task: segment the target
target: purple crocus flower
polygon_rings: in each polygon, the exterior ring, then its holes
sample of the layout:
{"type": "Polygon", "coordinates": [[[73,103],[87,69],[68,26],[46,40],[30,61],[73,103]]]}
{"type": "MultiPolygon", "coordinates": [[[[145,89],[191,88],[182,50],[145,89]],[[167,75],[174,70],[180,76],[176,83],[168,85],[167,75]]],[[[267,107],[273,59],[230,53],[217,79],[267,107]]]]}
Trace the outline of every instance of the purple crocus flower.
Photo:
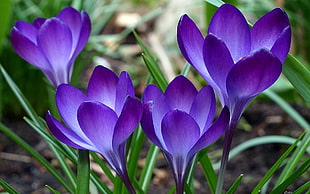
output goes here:
{"type": "Polygon", "coordinates": [[[194,22],[185,14],[179,21],[177,38],[180,49],[184,57],[215,90],[223,106],[228,106],[231,112],[232,120],[238,121],[245,107],[253,98],[273,84],[279,76],[282,70],[282,65],[289,51],[291,36],[290,24],[287,15],[282,9],[278,8],[271,11],[258,20],[250,30],[246,20],[240,11],[230,4],[224,4],[217,10],[210,23],[207,36],[204,38],[194,22]]]}
{"type": "Polygon", "coordinates": [[[223,106],[227,106],[229,108],[231,115],[229,127],[225,134],[224,146],[221,163],[217,188],[217,194],[222,192],[223,181],[232,140],[234,130],[245,108],[253,98],[269,87],[277,80],[281,73],[282,69],[282,65],[289,51],[291,38],[291,31],[289,21],[287,15],[282,9],[278,8],[271,11],[258,20],[250,30],[246,20],[240,11],[232,5],[224,4],[217,10],[210,23],[207,36],[204,38],[194,22],[185,14],[179,21],[177,38],[180,49],[184,57],[215,90],[223,106]]]}
{"type": "Polygon", "coordinates": [[[71,7],[67,7],[60,12],[57,16],[48,19],[38,18],[31,24],[23,21],[17,21],[11,32],[11,42],[14,49],[20,56],[29,63],[41,69],[46,76],[55,88],[62,83],[69,83],[71,76],[74,62],[78,54],[79,54],[86,44],[90,35],[91,29],[91,24],[90,19],[87,13],[83,11],[80,13],[71,7]]]}
{"type": "Polygon", "coordinates": [[[61,116],[66,125],[63,124],[57,120],[48,112],[46,115],[46,122],[52,134],[60,141],[75,148],[90,150],[101,154],[115,171],[122,179],[131,193],[135,193],[131,185],[128,177],[126,168],[125,149],[126,140],[133,132],[139,123],[142,116],[142,106],[140,100],[134,96],[134,89],[130,77],[126,72],[122,72],[119,78],[110,70],[101,66],[97,66],[91,76],[86,94],[68,84],[62,84],[56,88],[56,105],[61,116]]]}
{"type": "Polygon", "coordinates": [[[227,127],[229,122],[229,110],[225,107],[216,122],[212,124],[215,115],[216,105],[215,96],[213,90],[210,86],[206,86],[198,92],[189,80],[182,76],[178,76],[171,82],[163,94],[155,85],[150,85],[145,89],[143,98],[144,110],[141,122],[144,131],[150,140],[162,150],[171,166],[176,183],[177,193],[183,193],[183,189],[184,181],[189,164],[191,163],[195,154],[201,149],[209,145],[219,138],[227,127]]]}

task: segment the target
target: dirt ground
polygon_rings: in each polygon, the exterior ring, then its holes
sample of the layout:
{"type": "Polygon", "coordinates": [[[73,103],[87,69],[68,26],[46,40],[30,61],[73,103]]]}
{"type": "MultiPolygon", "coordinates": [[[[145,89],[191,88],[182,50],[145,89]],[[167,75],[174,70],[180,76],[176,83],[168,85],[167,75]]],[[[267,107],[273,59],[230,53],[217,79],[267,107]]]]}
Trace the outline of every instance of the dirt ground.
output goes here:
{"type": "MultiPolygon", "coordinates": [[[[0,177],[10,184],[17,190],[22,193],[33,193],[31,194],[51,193],[45,186],[46,184],[63,193],[65,192],[53,177],[44,168],[17,145],[4,135],[0,133],[0,177]]],[[[237,129],[233,141],[233,146],[237,145],[251,138],[266,135],[286,135],[296,137],[302,133],[302,130],[285,112],[272,102],[261,102],[255,101],[244,114],[245,121],[252,127],[248,132],[242,129],[237,129]]],[[[228,165],[225,180],[225,188],[227,189],[232,182],[242,173],[244,177],[237,193],[249,193],[255,186],[260,179],[278,158],[288,145],[276,144],[267,144],[248,149],[231,160],[228,165]]],[[[11,128],[50,161],[53,165],[57,166],[57,163],[46,145],[39,136],[35,135],[29,127],[23,121],[7,120],[4,123],[11,128]]],[[[160,155],[157,164],[153,179],[149,189],[149,193],[168,193],[174,183],[173,177],[171,175],[170,169],[162,155],[160,155]]],[[[198,164],[195,173],[195,193],[209,193],[206,181],[198,164]]],[[[288,191],[292,191],[310,178],[309,172],[288,188],[288,191]]],[[[295,105],[294,107],[310,122],[310,113],[309,109],[295,105]]],[[[221,149],[223,139],[220,139],[209,153],[211,155],[220,155],[219,149],[221,149]]],[[[147,152],[147,144],[143,150],[143,152],[147,152]]],[[[275,181],[271,181],[271,186],[275,181]]],[[[104,177],[101,176],[104,182],[104,177]]]]}

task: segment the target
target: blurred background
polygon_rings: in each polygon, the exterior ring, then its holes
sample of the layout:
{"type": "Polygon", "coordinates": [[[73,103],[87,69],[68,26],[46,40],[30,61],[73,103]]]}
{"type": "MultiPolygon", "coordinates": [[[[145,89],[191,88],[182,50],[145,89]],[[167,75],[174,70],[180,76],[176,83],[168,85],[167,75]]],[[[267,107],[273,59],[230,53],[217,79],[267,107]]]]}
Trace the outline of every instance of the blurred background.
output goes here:
{"type": "MultiPolygon", "coordinates": [[[[77,59],[75,65],[71,84],[79,88],[85,88],[92,71],[96,65],[103,65],[112,69],[117,72],[125,70],[129,72],[136,88],[136,95],[141,97],[148,78],[148,73],[141,56],[141,50],[132,33],[133,28],[157,58],[161,67],[169,81],[181,72],[185,64],[185,60],[181,55],[176,42],[176,28],[180,16],[186,13],[193,19],[204,33],[207,31],[208,23],[217,8],[202,0],[73,0],[1,0],[0,5],[0,63],[9,74],[38,113],[43,116],[49,108],[50,92],[43,74],[36,68],[26,62],[17,55],[11,47],[9,35],[11,29],[17,20],[22,20],[31,23],[38,17],[50,18],[56,15],[64,7],[71,6],[79,10],[85,10],[90,16],[92,23],[92,34],[87,45],[77,59]]],[[[290,53],[299,59],[308,69],[310,60],[310,0],[232,0],[224,2],[233,4],[240,9],[252,24],[261,16],[276,7],[283,7],[289,16],[292,25],[293,37],[290,53]]],[[[236,135],[235,145],[251,137],[260,136],[268,134],[282,134],[297,137],[303,130],[288,117],[285,112],[262,94],[247,110],[239,127],[241,132],[236,135]]],[[[0,74],[0,119],[42,152],[44,151],[40,138],[31,134],[31,130],[22,120],[25,114],[13,93],[0,74]]],[[[31,170],[33,161],[29,158],[31,165],[23,160],[28,160],[20,156],[28,155],[19,149],[7,138],[0,133],[0,176],[19,187],[21,173],[29,174],[31,170]],[[17,154],[17,159],[8,159],[5,153],[17,154]],[[9,179],[10,175],[15,175],[15,179],[9,179]],[[16,162],[13,170],[11,161],[16,162]]],[[[250,183],[244,189],[251,188],[250,182],[256,183],[260,179],[255,179],[255,173],[264,173],[277,158],[270,159],[267,155],[257,159],[261,166],[255,163],[245,164],[245,157],[253,157],[267,149],[272,154],[274,150],[279,154],[285,147],[277,145],[260,147],[249,155],[240,157],[243,165],[235,177],[246,170],[250,176],[244,179],[250,183]],[[257,170],[262,168],[261,172],[257,170]]],[[[272,89],[286,100],[310,122],[310,116],[308,106],[289,83],[283,75],[272,89]]],[[[154,186],[169,187],[173,182],[172,178],[167,178],[166,165],[162,157],[164,170],[160,172],[161,166],[155,175],[154,186]]],[[[188,76],[198,89],[205,84],[195,71],[190,71],[188,76]]],[[[211,154],[216,162],[221,153],[216,149],[220,149],[221,141],[211,154]]],[[[35,192],[37,188],[42,188],[45,183],[40,183],[28,189],[25,193],[35,192]]],[[[198,180],[197,184],[201,192],[205,192],[203,185],[203,180],[198,180]]],[[[233,161],[229,168],[235,170],[233,161]]],[[[45,153],[46,157],[52,158],[49,153],[45,153]]],[[[45,171],[37,167],[40,173],[45,171]]],[[[235,164],[241,163],[236,159],[235,164]]],[[[31,178],[29,181],[34,182],[31,178]]]]}

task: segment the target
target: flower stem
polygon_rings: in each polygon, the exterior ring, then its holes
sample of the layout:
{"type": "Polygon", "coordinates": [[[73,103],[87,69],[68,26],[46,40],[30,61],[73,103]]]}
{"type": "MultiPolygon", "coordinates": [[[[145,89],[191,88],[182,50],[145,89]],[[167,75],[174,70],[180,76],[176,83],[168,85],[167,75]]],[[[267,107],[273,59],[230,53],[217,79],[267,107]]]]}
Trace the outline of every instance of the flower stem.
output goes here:
{"type": "Polygon", "coordinates": [[[87,150],[83,150],[79,149],[78,151],[78,155],[77,174],[77,189],[76,193],[79,194],[88,194],[89,192],[89,188],[90,170],[89,151],[87,150]]]}
{"type": "Polygon", "coordinates": [[[229,129],[225,132],[224,145],[221,161],[221,164],[219,173],[218,180],[216,188],[216,194],[221,194],[223,189],[225,173],[227,165],[229,154],[232,142],[232,140],[235,128],[236,128],[237,122],[231,122],[229,126],[229,129]]]}

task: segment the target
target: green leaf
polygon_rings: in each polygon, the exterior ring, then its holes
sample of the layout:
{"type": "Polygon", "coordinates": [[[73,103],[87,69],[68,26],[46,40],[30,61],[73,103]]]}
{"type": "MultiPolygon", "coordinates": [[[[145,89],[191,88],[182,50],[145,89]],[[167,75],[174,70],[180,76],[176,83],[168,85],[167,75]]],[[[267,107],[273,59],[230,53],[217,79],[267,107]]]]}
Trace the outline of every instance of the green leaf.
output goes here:
{"type": "Polygon", "coordinates": [[[142,49],[144,53],[142,55],[144,61],[147,67],[153,78],[158,85],[159,88],[163,91],[165,90],[168,84],[168,82],[165,77],[158,64],[156,60],[148,49],[142,41],[135,31],[133,31],[134,34],[137,41],[142,49]]]}
{"type": "Polygon", "coordinates": [[[283,182],[283,181],[289,177],[298,164],[299,162],[303,157],[305,152],[309,149],[310,143],[310,132],[306,133],[304,137],[300,142],[297,149],[294,152],[290,158],[282,172],[277,181],[275,185],[277,186],[283,182]]]}
{"type": "Polygon", "coordinates": [[[291,194],[300,194],[305,193],[307,192],[303,192],[307,189],[308,189],[308,193],[309,193],[310,185],[310,181],[307,182],[301,186],[291,194]]]}
{"type": "Polygon", "coordinates": [[[291,184],[305,172],[310,168],[310,159],[308,159],[291,175],[284,181],[278,186],[270,192],[270,194],[274,194],[283,193],[290,184],[291,184]]]}
{"type": "Polygon", "coordinates": [[[237,178],[229,189],[226,193],[227,194],[234,194],[239,186],[244,175],[242,174],[240,174],[238,178],[237,178]]]}
{"type": "Polygon", "coordinates": [[[0,184],[5,190],[6,191],[11,194],[19,194],[19,192],[17,191],[11,186],[7,183],[1,178],[0,179],[0,184]]]}
{"type": "Polygon", "coordinates": [[[283,66],[283,73],[298,92],[304,99],[307,103],[310,103],[310,89],[309,91],[310,85],[310,73],[308,69],[298,60],[293,56],[292,55],[288,55],[286,60],[283,66]]]}
{"type": "Polygon", "coordinates": [[[45,185],[45,187],[46,187],[54,194],[60,194],[60,192],[59,192],[48,185],[45,185]]]}
{"type": "Polygon", "coordinates": [[[89,151],[85,150],[79,149],[78,151],[78,155],[77,174],[77,182],[76,193],[79,194],[88,194],[89,192],[90,169],[89,151]]]}
{"type": "Polygon", "coordinates": [[[212,164],[207,154],[205,154],[201,157],[200,162],[202,168],[211,192],[213,194],[216,192],[217,178],[218,178],[212,166],[212,164]]]}
{"type": "Polygon", "coordinates": [[[295,143],[288,148],[275,163],[268,171],[256,186],[251,193],[252,194],[258,194],[263,186],[264,186],[267,181],[272,177],[275,172],[281,165],[288,156],[297,145],[304,136],[305,133],[303,133],[295,142],[295,143]]]}

